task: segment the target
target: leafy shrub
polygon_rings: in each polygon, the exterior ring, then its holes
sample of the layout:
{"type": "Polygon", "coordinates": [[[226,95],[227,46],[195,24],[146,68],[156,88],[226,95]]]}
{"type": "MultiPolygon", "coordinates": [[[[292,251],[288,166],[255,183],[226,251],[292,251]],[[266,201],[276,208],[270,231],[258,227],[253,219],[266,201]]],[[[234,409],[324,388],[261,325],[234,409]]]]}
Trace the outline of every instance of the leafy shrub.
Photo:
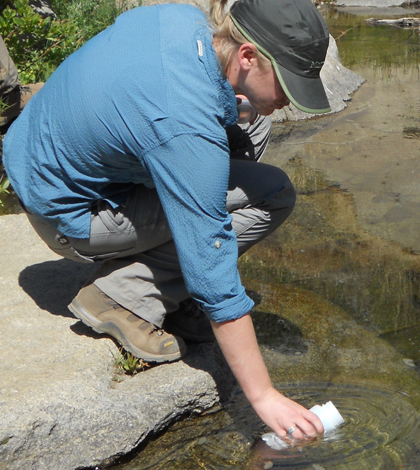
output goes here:
{"type": "Polygon", "coordinates": [[[140,4],[140,1],[133,2],[128,0],[51,0],[52,5],[54,10],[59,17],[68,19],[76,26],[76,30],[81,32],[81,36],[79,40],[84,43],[114,22],[117,16],[124,11],[140,4]]]}
{"type": "Polygon", "coordinates": [[[15,0],[13,8],[7,6],[0,17],[0,33],[19,72],[19,78],[22,83],[29,83],[39,81],[45,81],[63,59],[79,47],[80,34],[77,30],[75,24],[68,20],[52,20],[48,18],[43,18],[30,7],[28,0],[15,0]]]}
{"type": "MultiPolygon", "coordinates": [[[[10,184],[8,179],[5,175],[4,170],[2,167],[2,165],[0,165],[0,196],[5,194],[9,194],[8,188],[10,184]]],[[[3,203],[1,199],[0,200],[0,206],[3,206],[3,203]]]]}
{"type": "MultiPolygon", "coordinates": [[[[0,16],[0,33],[19,72],[19,78],[22,84],[40,81],[45,81],[63,60],[92,37],[114,22],[118,15],[129,8],[125,0],[117,5],[115,0],[53,0],[52,4],[59,18],[55,19],[44,18],[35,12],[29,5],[29,0],[14,0],[13,6],[7,5],[0,16]]],[[[141,3],[139,2],[130,4],[130,8],[141,3]]]]}

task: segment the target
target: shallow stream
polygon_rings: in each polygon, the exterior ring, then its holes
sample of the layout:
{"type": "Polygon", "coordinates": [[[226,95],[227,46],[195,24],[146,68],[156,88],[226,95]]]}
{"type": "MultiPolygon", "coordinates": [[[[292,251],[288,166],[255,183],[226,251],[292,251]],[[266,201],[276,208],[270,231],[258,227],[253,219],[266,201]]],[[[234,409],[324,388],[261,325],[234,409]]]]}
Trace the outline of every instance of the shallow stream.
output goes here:
{"type": "Polygon", "coordinates": [[[292,442],[285,450],[271,450],[260,438],[266,430],[240,392],[223,410],[179,422],[144,446],[136,457],[113,468],[118,470],[163,469],[242,469],[369,470],[420,469],[420,257],[419,217],[420,209],[420,31],[384,26],[369,27],[363,20],[373,16],[386,18],[412,16],[413,12],[399,9],[374,10],[330,9],[325,15],[345,65],[367,79],[342,113],[309,121],[276,125],[265,161],[283,167],[292,178],[299,194],[297,206],[292,216],[278,232],[243,256],[240,261],[241,276],[250,294],[257,301],[253,316],[262,351],[275,384],[279,390],[308,407],[332,400],[347,422],[334,434],[305,443],[292,442]]]}

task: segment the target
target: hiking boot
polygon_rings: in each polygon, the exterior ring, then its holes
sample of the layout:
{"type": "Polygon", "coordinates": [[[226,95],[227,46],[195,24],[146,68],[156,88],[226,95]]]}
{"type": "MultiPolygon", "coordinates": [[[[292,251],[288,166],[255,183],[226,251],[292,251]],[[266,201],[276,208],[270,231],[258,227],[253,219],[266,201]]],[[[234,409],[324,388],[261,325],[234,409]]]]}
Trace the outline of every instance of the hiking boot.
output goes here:
{"type": "Polygon", "coordinates": [[[1,98],[3,103],[0,109],[0,129],[12,123],[14,119],[18,117],[20,113],[32,97],[34,95],[41,89],[44,83],[34,83],[36,84],[23,85],[19,85],[2,97],[1,98]]]}
{"type": "Polygon", "coordinates": [[[186,353],[186,347],[183,339],[170,334],[137,316],[114,301],[92,283],[82,289],[68,307],[71,312],[84,323],[98,333],[106,333],[116,339],[124,348],[135,356],[148,362],[170,362],[181,358],[186,353]]]}
{"type": "Polygon", "coordinates": [[[193,299],[188,299],[182,302],[181,302],[177,311],[166,315],[163,327],[169,332],[189,341],[198,342],[211,342],[216,340],[209,320],[203,311],[200,304],[193,299]]]}

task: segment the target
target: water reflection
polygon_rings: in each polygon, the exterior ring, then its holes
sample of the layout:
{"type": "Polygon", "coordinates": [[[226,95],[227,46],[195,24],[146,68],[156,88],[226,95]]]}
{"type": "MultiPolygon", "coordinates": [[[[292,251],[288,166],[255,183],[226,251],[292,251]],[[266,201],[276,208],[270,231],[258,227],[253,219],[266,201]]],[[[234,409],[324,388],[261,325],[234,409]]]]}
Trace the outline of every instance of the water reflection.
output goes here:
{"type": "MultiPolygon", "coordinates": [[[[267,309],[277,313],[294,324],[295,329],[300,327],[300,340],[305,345],[305,330],[293,312],[295,308],[294,303],[301,304],[313,302],[312,310],[323,301],[326,310],[331,312],[331,304],[341,310],[373,337],[390,341],[399,352],[420,365],[420,259],[409,250],[403,250],[399,244],[375,238],[357,224],[356,211],[352,195],[323,179],[320,172],[304,166],[301,160],[289,162],[287,169],[299,191],[299,203],[288,224],[257,250],[252,251],[242,258],[240,262],[242,277],[247,280],[248,287],[262,294],[262,300],[257,310],[267,309]]],[[[319,317],[307,315],[307,321],[314,323],[322,319],[322,310],[319,317]]],[[[258,332],[263,326],[256,315],[258,332]]],[[[264,333],[259,339],[265,341],[264,333]]]]}
{"type": "MultiPolygon", "coordinates": [[[[374,8],[363,17],[340,13],[332,9],[327,20],[333,36],[338,38],[337,43],[343,63],[365,78],[366,82],[355,94],[347,109],[336,115],[303,123],[286,123],[279,126],[274,147],[267,161],[283,165],[298,154],[307,166],[321,170],[324,175],[352,193],[356,206],[358,219],[362,224],[364,229],[377,236],[396,241],[420,253],[420,222],[418,218],[420,207],[420,193],[418,182],[420,171],[420,149],[419,145],[420,125],[420,48],[419,31],[387,26],[373,27],[364,23],[365,18],[377,15],[374,8]]],[[[394,9],[387,9],[386,15],[392,17],[394,9]]],[[[412,15],[408,11],[405,16],[412,15]]]]}
{"type": "MultiPolygon", "coordinates": [[[[373,71],[378,72],[384,77],[388,74],[390,69],[396,70],[397,68],[405,72],[419,70],[419,61],[420,53],[418,28],[400,28],[383,25],[374,26],[367,24],[366,20],[373,17],[377,18],[381,16],[387,18],[395,17],[396,8],[377,9],[379,8],[364,9],[364,14],[359,15],[343,12],[341,8],[330,8],[324,12],[331,35],[336,39],[342,61],[345,66],[356,71],[360,67],[369,66],[373,71]]],[[[405,9],[399,9],[399,17],[420,17],[419,9],[415,10],[405,9]]],[[[346,12],[358,11],[358,9],[347,8],[346,12]]]]}
{"type": "Polygon", "coordinates": [[[418,469],[420,465],[420,361],[418,335],[420,320],[419,300],[420,259],[394,243],[376,238],[359,227],[352,195],[324,178],[323,173],[306,166],[302,159],[296,158],[288,162],[287,169],[299,192],[299,203],[289,222],[277,234],[251,250],[240,261],[241,275],[257,305],[253,317],[264,357],[274,382],[279,390],[308,407],[332,400],[347,422],[335,434],[304,443],[297,443],[282,451],[273,451],[260,438],[266,430],[240,392],[222,412],[176,423],[170,430],[148,444],[134,460],[120,466],[118,470],[163,469],[239,469],[250,470],[292,468],[309,470],[418,469]],[[412,340],[396,341],[400,334],[412,340]]]}

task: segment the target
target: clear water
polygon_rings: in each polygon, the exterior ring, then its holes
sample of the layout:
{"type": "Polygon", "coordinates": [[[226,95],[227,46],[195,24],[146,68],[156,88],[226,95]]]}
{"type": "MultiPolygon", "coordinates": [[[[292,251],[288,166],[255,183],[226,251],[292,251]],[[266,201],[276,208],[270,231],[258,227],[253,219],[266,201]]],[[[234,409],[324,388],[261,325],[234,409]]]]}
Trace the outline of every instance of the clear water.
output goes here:
{"type": "Polygon", "coordinates": [[[226,408],[224,412],[211,417],[194,418],[175,425],[161,437],[153,441],[131,462],[117,466],[121,470],[148,469],[233,469],[260,470],[269,468],[278,469],[288,468],[299,469],[329,470],[418,469],[420,450],[420,414],[409,398],[398,390],[352,385],[341,386],[318,383],[281,384],[282,390],[289,396],[308,406],[316,402],[324,402],[332,397],[346,422],[337,431],[321,438],[305,442],[290,442],[288,448],[280,451],[271,449],[260,438],[264,430],[243,395],[239,394],[226,408]]]}

